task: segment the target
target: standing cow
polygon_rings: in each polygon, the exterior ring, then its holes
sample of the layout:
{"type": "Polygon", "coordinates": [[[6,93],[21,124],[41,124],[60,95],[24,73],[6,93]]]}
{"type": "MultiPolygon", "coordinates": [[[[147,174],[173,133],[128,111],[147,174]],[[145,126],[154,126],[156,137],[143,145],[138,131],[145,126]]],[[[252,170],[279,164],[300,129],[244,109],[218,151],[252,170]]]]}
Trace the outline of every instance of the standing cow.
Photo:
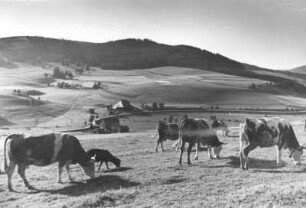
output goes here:
{"type": "Polygon", "coordinates": [[[199,147],[200,144],[207,145],[208,150],[208,154],[211,159],[214,158],[219,158],[220,152],[224,143],[220,142],[216,134],[213,130],[211,126],[209,121],[206,119],[197,119],[187,118],[182,121],[179,130],[181,146],[181,152],[180,156],[179,163],[182,164],[182,157],[185,146],[185,143],[188,142],[189,144],[187,151],[188,153],[187,158],[188,164],[191,164],[190,159],[190,155],[192,148],[195,144],[197,144],[196,149],[196,153],[195,157],[196,161],[198,159],[198,155],[199,147]]]}
{"type": "Polygon", "coordinates": [[[8,189],[12,191],[12,177],[16,164],[18,167],[18,172],[27,188],[33,189],[26,178],[25,171],[28,166],[32,164],[38,166],[45,166],[53,163],[58,162],[58,183],[61,183],[61,175],[63,171],[63,167],[65,166],[69,179],[72,180],[69,169],[69,165],[72,164],[79,163],[87,175],[91,178],[95,178],[94,166],[94,162],[85,152],[77,138],[71,135],[65,134],[53,134],[49,134],[38,136],[32,136],[24,138],[24,135],[14,134],[7,137],[4,144],[4,162],[8,180],[8,189]],[[9,165],[7,165],[7,153],[9,158],[9,165]]]}
{"type": "Polygon", "coordinates": [[[249,152],[259,146],[262,147],[269,147],[276,146],[277,156],[277,165],[279,165],[283,162],[281,159],[281,155],[282,149],[288,149],[290,153],[289,155],[290,159],[292,157],[294,161],[294,164],[300,164],[300,159],[303,152],[304,147],[299,145],[296,137],[292,127],[288,122],[281,118],[273,117],[265,117],[260,119],[253,119],[247,118],[244,122],[240,124],[240,131],[239,135],[240,139],[240,157],[241,167],[243,170],[248,169],[249,162],[248,157],[249,152]]]}
{"type": "Polygon", "coordinates": [[[158,147],[160,143],[162,151],[164,151],[163,142],[167,140],[178,140],[179,136],[179,128],[178,124],[174,123],[172,123],[166,124],[165,122],[161,121],[160,120],[157,126],[157,131],[158,137],[157,142],[155,147],[155,151],[158,152],[158,147]]]}

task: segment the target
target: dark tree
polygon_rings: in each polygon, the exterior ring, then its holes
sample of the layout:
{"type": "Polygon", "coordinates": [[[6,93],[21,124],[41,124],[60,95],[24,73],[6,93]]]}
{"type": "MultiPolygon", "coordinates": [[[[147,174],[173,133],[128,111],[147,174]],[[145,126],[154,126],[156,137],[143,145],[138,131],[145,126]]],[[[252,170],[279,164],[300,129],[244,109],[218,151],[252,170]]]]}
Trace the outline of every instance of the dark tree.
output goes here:
{"type": "Polygon", "coordinates": [[[154,111],[158,109],[157,103],[155,101],[152,105],[152,108],[154,111]]]}

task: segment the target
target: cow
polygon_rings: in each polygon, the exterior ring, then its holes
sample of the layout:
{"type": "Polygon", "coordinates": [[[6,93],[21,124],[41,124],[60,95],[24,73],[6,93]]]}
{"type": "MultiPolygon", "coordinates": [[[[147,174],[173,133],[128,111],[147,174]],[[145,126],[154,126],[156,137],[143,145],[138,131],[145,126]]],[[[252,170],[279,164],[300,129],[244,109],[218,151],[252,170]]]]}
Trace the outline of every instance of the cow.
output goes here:
{"type": "Polygon", "coordinates": [[[187,151],[188,152],[187,157],[188,164],[191,164],[190,159],[190,154],[193,146],[196,144],[196,151],[195,160],[199,159],[198,158],[199,145],[201,144],[203,145],[207,145],[209,158],[213,159],[214,158],[219,158],[220,154],[220,152],[224,143],[220,142],[216,134],[213,130],[208,120],[203,118],[187,118],[182,121],[180,125],[179,132],[179,137],[181,145],[180,149],[181,149],[180,159],[179,160],[179,164],[182,164],[182,157],[185,146],[185,143],[188,142],[189,144],[187,151]]]}
{"type": "Polygon", "coordinates": [[[109,169],[108,162],[112,162],[117,168],[120,167],[121,160],[118,158],[112,155],[108,150],[100,149],[91,149],[86,152],[89,157],[95,159],[95,162],[100,162],[100,167],[99,165],[98,171],[99,171],[104,161],[106,164],[107,169],[109,169]]]}
{"type": "Polygon", "coordinates": [[[215,131],[217,134],[217,131],[222,131],[222,135],[224,136],[228,136],[229,131],[227,125],[224,121],[220,120],[214,120],[212,123],[212,127],[215,131]]]}
{"type": "Polygon", "coordinates": [[[157,126],[156,134],[158,134],[158,137],[157,142],[155,147],[155,151],[158,152],[158,147],[160,143],[162,151],[164,151],[163,142],[167,140],[167,139],[170,140],[175,141],[173,140],[178,140],[179,136],[179,125],[175,123],[170,123],[166,124],[165,122],[161,121],[160,120],[157,126]]]}
{"type": "Polygon", "coordinates": [[[288,157],[293,158],[294,164],[300,164],[300,160],[303,153],[303,150],[305,147],[299,145],[291,124],[283,119],[278,117],[265,117],[263,118],[256,119],[247,118],[240,125],[239,138],[240,136],[240,160],[241,168],[244,170],[248,169],[249,163],[248,156],[249,152],[257,147],[270,147],[275,146],[277,154],[277,165],[281,165],[283,162],[281,159],[281,155],[282,149],[288,149],[290,153],[288,157]]]}
{"type": "Polygon", "coordinates": [[[60,134],[53,133],[37,136],[24,137],[24,135],[16,134],[9,135],[5,140],[4,145],[4,169],[7,174],[8,184],[8,189],[12,192],[12,177],[16,164],[18,167],[18,172],[25,185],[28,189],[34,189],[29,183],[24,172],[29,165],[44,166],[57,162],[58,162],[58,183],[62,183],[61,176],[64,165],[67,172],[69,180],[72,181],[69,169],[69,165],[77,163],[81,166],[85,173],[91,178],[95,178],[94,163],[87,154],[76,137],[68,134],[60,134]],[[7,154],[9,158],[9,166],[7,163],[7,154]]]}

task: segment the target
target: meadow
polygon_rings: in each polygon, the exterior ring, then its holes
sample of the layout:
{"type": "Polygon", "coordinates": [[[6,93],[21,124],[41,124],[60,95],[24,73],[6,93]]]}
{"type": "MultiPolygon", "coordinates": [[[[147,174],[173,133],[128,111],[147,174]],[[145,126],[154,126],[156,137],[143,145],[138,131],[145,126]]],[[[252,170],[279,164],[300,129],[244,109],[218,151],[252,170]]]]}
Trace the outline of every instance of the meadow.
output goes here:
{"type": "MultiPolygon", "coordinates": [[[[200,153],[198,162],[192,159],[192,165],[187,164],[185,152],[182,166],[178,165],[179,153],[172,150],[172,141],[165,142],[166,152],[154,152],[156,138],[152,138],[156,131],[150,130],[141,132],[101,135],[74,133],[76,137],[80,139],[82,146],[87,150],[91,148],[97,148],[107,149],[122,160],[121,168],[116,168],[111,163],[109,171],[103,164],[102,171],[96,173],[96,179],[89,180],[78,165],[72,165],[72,175],[76,182],[69,183],[65,173],[63,174],[64,184],[56,184],[57,170],[57,165],[55,164],[41,168],[32,166],[27,170],[27,175],[30,182],[37,190],[31,191],[25,188],[18,174],[14,173],[13,184],[16,192],[7,192],[6,175],[0,175],[0,189],[1,207],[105,207],[109,206],[128,207],[304,207],[306,203],[305,196],[306,164],[305,155],[302,159],[302,165],[294,166],[286,151],[282,154],[286,164],[281,167],[276,166],[276,154],[274,148],[258,148],[250,153],[250,170],[242,171],[239,166],[239,144],[236,126],[231,126],[229,136],[225,137],[219,135],[220,140],[226,143],[223,148],[220,159],[209,159],[205,150],[200,153]]],[[[306,140],[302,122],[293,117],[288,117],[292,122],[300,144],[306,144],[306,140]]],[[[96,163],[96,170],[100,164],[96,163]]]]}
{"type": "MultiPolygon", "coordinates": [[[[121,119],[121,123],[129,125],[130,133],[107,134],[106,135],[72,132],[80,141],[85,150],[93,148],[107,149],[122,160],[122,168],[116,168],[112,165],[109,171],[104,165],[101,172],[96,172],[96,178],[90,181],[78,165],[71,165],[71,172],[75,182],[69,183],[64,171],[62,184],[56,183],[57,173],[57,164],[44,167],[30,166],[27,170],[28,180],[37,190],[26,190],[16,170],[13,179],[14,192],[7,192],[6,174],[0,174],[0,207],[170,207],[306,207],[305,195],[306,163],[305,154],[302,158],[302,165],[294,166],[286,151],[283,152],[283,160],[287,163],[279,168],[276,164],[276,153],[274,148],[258,148],[250,153],[250,170],[242,171],[239,167],[239,150],[238,125],[246,117],[260,117],[264,114],[250,114],[203,112],[198,112],[159,112],[143,115],[133,115],[121,119]],[[230,129],[229,137],[218,136],[224,144],[220,159],[208,159],[205,149],[201,152],[197,161],[192,159],[192,165],[188,165],[185,152],[182,166],[178,165],[179,152],[173,151],[171,141],[165,141],[166,152],[155,152],[156,137],[154,138],[156,125],[159,120],[173,116],[179,120],[183,118],[185,113],[190,117],[202,117],[209,118],[213,115],[228,122],[230,129]]],[[[185,69],[173,67],[164,67],[155,69],[123,71],[94,69],[88,74],[81,75],[75,78],[76,82],[93,81],[101,81],[104,87],[100,90],[77,89],[61,89],[47,86],[37,81],[47,73],[51,73],[50,69],[22,65],[14,73],[8,69],[1,69],[0,104],[0,131],[1,137],[0,150],[3,154],[3,140],[10,133],[40,134],[81,127],[88,118],[88,109],[94,107],[101,116],[104,112],[97,105],[114,103],[121,99],[128,99],[133,103],[164,102],[169,105],[197,106],[244,107],[282,109],[299,105],[304,107],[305,99],[291,95],[273,95],[248,89],[249,83],[263,84],[262,80],[250,79],[193,69],[185,69]],[[30,106],[27,99],[12,94],[13,89],[30,90],[34,89],[44,93],[39,99],[46,104],[36,106],[30,106]]],[[[304,130],[305,115],[279,115],[292,123],[300,145],[306,145],[306,134],[304,130]]],[[[3,159],[1,153],[0,166],[2,171],[3,159]]]]}

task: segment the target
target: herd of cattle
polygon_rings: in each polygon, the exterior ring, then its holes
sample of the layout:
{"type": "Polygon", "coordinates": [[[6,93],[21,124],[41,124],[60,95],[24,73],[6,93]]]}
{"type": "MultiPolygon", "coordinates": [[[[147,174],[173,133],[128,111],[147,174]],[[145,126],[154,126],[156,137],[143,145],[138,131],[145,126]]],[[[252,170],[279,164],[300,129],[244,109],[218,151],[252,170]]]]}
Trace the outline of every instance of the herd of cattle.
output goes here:
{"type": "MultiPolygon", "coordinates": [[[[95,178],[95,169],[94,162],[100,162],[99,171],[103,162],[105,162],[107,167],[109,161],[120,167],[120,159],[115,157],[107,150],[93,149],[85,152],[77,138],[68,134],[56,134],[54,133],[45,135],[25,137],[19,134],[14,134],[10,135],[5,139],[4,146],[4,163],[7,176],[9,190],[13,190],[12,185],[12,175],[17,164],[18,172],[24,183],[29,189],[33,188],[29,183],[24,172],[29,165],[43,166],[58,162],[58,182],[61,183],[61,176],[64,166],[67,172],[69,180],[72,180],[69,169],[69,165],[78,163],[90,178],[95,178]],[[7,163],[7,155],[9,159],[9,166],[7,163]]],[[[249,162],[248,157],[249,152],[257,147],[267,147],[276,146],[277,154],[277,165],[282,164],[281,155],[282,149],[288,149],[290,153],[290,157],[294,160],[294,164],[300,164],[300,162],[304,147],[299,144],[292,127],[290,123],[281,118],[271,117],[264,117],[266,118],[254,119],[247,118],[239,125],[240,155],[240,163],[243,170],[248,169],[249,162]]],[[[182,156],[185,148],[185,144],[189,143],[187,150],[187,161],[190,165],[190,154],[193,146],[196,144],[196,152],[195,159],[198,158],[199,145],[203,145],[207,146],[208,154],[210,158],[219,158],[223,143],[219,141],[216,131],[221,129],[227,134],[228,130],[224,122],[216,121],[211,124],[207,119],[186,118],[179,124],[168,124],[160,121],[157,127],[157,131],[158,137],[155,149],[157,152],[159,143],[163,151],[163,141],[168,140],[177,140],[177,147],[180,146],[180,151],[179,163],[182,164],[182,156]]]]}

